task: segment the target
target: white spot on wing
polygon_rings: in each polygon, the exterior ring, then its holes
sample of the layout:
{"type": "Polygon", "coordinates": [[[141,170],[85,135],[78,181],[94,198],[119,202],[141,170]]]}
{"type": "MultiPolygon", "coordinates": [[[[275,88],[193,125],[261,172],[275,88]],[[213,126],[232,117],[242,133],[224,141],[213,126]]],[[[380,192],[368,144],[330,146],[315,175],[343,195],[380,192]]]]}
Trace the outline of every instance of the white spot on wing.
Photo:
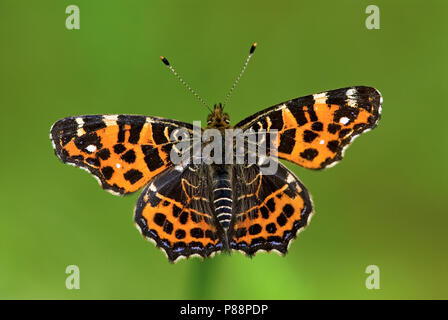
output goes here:
{"type": "Polygon", "coordinates": [[[84,129],[81,127],[79,128],[78,128],[77,132],[77,136],[81,136],[85,134],[86,133],[84,129]]]}
{"type": "Polygon", "coordinates": [[[326,104],[327,98],[327,94],[326,92],[322,92],[324,93],[314,94],[313,97],[314,99],[316,104],[326,104]]]}
{"type": "Polygon", "coordinates": [[[117,121],[118,117],[118,115],[105,115],[104,118],[105,121],[117,121]]]}
{"type": "Polygon", "coordinates": [[[97,149],[98,148],[94,145],[91,145],[87,146],[86,150],[91,153],[95,152],[97,149]]]}
{"type": "Polygon", "coordinates": [[[339,120],[340,123],[345,125],[346,124],[350,121],[350,119],[346,117],[344,117],[340,118],[340,122],[339,120]]]}
{"type": "Polygon", "coordinates": [[[79,117],[74,120],[77,122],[78,126],[78,128],[81,128],[83,126],[84,122],[82,118],[80,117],[79,117]]]}
{"type": "Polygon", "coordinates": [[[347,90],[346,93],[347,97],[351,98],[357,93],[356,89],[352,88],[351,88],[347,90]]]}

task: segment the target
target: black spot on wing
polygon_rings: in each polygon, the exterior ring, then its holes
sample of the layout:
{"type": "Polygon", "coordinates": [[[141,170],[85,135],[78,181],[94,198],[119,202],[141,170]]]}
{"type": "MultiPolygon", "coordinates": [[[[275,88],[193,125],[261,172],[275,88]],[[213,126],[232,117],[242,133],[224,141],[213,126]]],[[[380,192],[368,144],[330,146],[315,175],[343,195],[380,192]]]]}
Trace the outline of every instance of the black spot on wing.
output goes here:
{"type": "Polygon", "coordinates": [[[171,234],[173,230],[173,224],[168,220],[166,220],[164,224],[164,226],[163,231],[167,233],[167,234],[171,234]]]}
{"type": "Polygon", "coordinates": [[[114,151],[116,154],[120,154],[126,150],[126,149],[123,144],[122,144],[118,143],[120,144],[115,144],[113,147],[114,151]]]}
{"type": "Polygon", "coordinates": [[[285,213],[281,213],[277,218],[277,222],[280,226],[284,226],[287,222],[287,219],[285,215],[283,214],[285,213]]]}
{"type": "Polygon", "coordinates": [[[305,113],[303,109],[303,107],[288,107],[289,110],[292,114],[296,120],[298,126],[302,126],[308,122],[307,117],[306,119],[305,113]]]}
{"type": "Polygon", "coordinates": [[[159,226],[163,226],[164,222],[165,222],[166,216],[162,213],[157,213],[154,215],[154,219],[153,219],[155,223],[159,226]]]}
{"type": "Polygon", "coordinates": [[[86,116],[82,117],[83,122],[83,127],[82,127],[85,131],[87,133],[105,128],[106,128],[106,125],[103,120],[103,116],[99,115],[88,115],[90,116],[86,116]]]}
{"type": "Polygon", "coordinates": [[[159,145],[164,144],[168,142],[168,140],[165,136],[164,132],[165,128],[164,126],[152,124],[152,134],[154,142],[159,145]]]}
{"type": "Polygon", "coordinates": [[[335,153],[339,151],[339,141],[335,140],[331,140],[333,141],[329,141],[327,145],[327,148],[331,151],[335,153]]]}
{"type": "Polygon", "coordinates": [[[312,125],[312,130],[315,131],[322,131],[323,129],[323,124],[320,122],[314,122],[312,125]]]}
{"type": "Polygon", "coordinates": [[[179,215],[182,211],[182,209],[176,205],[174,204],[172,208],[172,213],[174,217],[178,217],[179,215]]]}
{"type": "Polygon", "coordinates": [[[275,223],[271,223],[267,225],[266,224],[266,228],[265,226],[267,232],[273,234],[271,233],[275,233],[277,229],[275,223]]]}
{"type": "Polygon", "coordinates": [[[329,124],[327,129],[329,133],[334,134],[341,129],[341,126],[338,124],[333,123],[329,124]]]}
{"type": "Polygon", "coordinates": [[[111,179],[112,176],[114,172],[114,169],[112,167],[108,166],[107,166],[103,168],[102,167],[101,171],[105,179],[107,180],[111,179]]]}
{"type": "Polygon", "coordinates": [[[136,155],[134,151],[135,150],[129,150],[121,156],[121,159],[128,163],[134,163],[136,159],[136,155]]]}
{"type": "Polygon", "coordinates": [[[157,149],[150,145],[142,145],[141,148],[144,155],[144,159],[147,166],[150,171],[154,171],[158,169],[165,164],[161,158],[160,158],[159,154],[158,149],[157,149]]]}
{"type": "Polygon", "coordinates": [[[308,112],[310,119],[311,122],[317,121],[318,119],[313,107],[313,105],[309,105],[308,108],[308,112]]]}
{"type": "Polygon", "coordinates": [[[283,208],[283,212],[288,218],[291,217],[294,212],[295,211],[293,206],[289,204],[286,204],[283,208]]]}
{"type": "Polygon", "coordinates": [[[182,229],[177,229],[175,233],[175,236],[177,239],[181,239],[185,238],[186,234],[186,232],[182,229]]]}
{"type": "Polygon", "coordinates": [[[280,135],[280,144],[278,148],[278,152],[284,153],[286,154],[290,154],[294,148],[295,142],[296,129],[292,128],[294,129],[289,129],[284,132],[280,135]]]}
{"type": "Polygon", "coordinates": [[[269,210],[264,206],[263,205],[260,209],[261,214],[264,219],[268,219],[269,217],[269,210]]]}
{"type": "Polygon", "coordinates": [[[318,151],[317,150],[312,148],[307,148],[309,149],[306,149],[302,152],[300,154],[301,157],[307,160],[311,161],[318,155],[318,151]]]}
{"type": "Polygon", "coordinates": [[[304,142],[311,143],[319,135],[314,132],[309,130],[305,130],[303,134],[303,138],[304,142]]]}
{"type": "Polygon", "coordinates": [[[253,224],[255,225],[251,225],[248,230],[250,235],[255,235],[261,232],[262,230],[261,226],[258,224],[253,224]]]}
{"type": "Polygon", "coordinates": [[[275,211],[275,202],[273,198],[270,198],[266,203],[267,206],[271,212],[275,211]]]}
{"type": "Polygon", "coordinates": [[[269,114],[269,117],[271,121],[271,129],[281,130],[282,129],[284,124],[283,119],[282,112],[280,111],[276,111],[269,114]]]}
{"type": "Polygon", "coordinates": [[[125,133],[129,125],[129,135],[128,142],[133,144],[137,144],[139,140],[142,129],[146,121],[146,117],[142,116],[124,115],[119,115],[117,121],[119,129],[118,136],[117,138],[119,143],[125,142],[125,133]]]}
{"type": "Polygon", "coordinates": [[[110,155],[110,153],[109,149],[105,148],[102,148],[104,149],[99,150],[96,155],[98,157],[103,160],[105,160],[109,159],[110,155]]]}
{"type": "Polygon", "coordinates": [[[124,178],[132,184],[134,184],[138,181],[143,177],[143,174],[138,170],[134,169],[130,169],[124,174],[124,178]]]}
{"type": "Polygon", "coordinates": [[[194,238],[203,238],[204,236],[204,231],[202,229],[198,228],[194,228],[190,230],[190,235],[194,238]]]}
{"type": "Polygon", "coordinates": [[[188,221],[188,215],[189,215],[188,211],[183,211],[180,216],[179,219],[180,223],[182,224],[186,224],[188,221]]]}

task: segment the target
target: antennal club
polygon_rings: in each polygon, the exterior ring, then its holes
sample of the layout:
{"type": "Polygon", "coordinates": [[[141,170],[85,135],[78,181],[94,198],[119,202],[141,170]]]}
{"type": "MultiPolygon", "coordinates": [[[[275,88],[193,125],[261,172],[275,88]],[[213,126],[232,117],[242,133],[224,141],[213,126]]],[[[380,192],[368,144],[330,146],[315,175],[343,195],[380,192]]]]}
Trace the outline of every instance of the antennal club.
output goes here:
{"type": "Polygon", "coordinates": [[[191,88],[175,70],[174,68],[164,56],[162,56],[160,57],[162,61],[170,70],[183,85],[200,101],[211,113],[212,111],[205,101],[191,88]]]}
{"type": "Polygon", "coordinates": [[[237,85],[240,79],[244,73],[251,58],[257,46],[257,43],[255,43],[251,46],[249,54],[243,66],[241,71],[231,88],[227,94],[222,108],[224,109],[224,108],[228,101],[230,97],[237,85]]]}

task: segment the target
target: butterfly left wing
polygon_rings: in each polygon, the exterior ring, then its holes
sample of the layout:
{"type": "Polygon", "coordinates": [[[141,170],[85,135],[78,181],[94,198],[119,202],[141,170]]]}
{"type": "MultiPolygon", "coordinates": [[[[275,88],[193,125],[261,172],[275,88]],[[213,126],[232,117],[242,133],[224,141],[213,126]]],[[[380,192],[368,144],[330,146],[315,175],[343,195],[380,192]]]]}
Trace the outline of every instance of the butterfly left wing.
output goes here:
{"type": "Polygon", "coordinates": [[[121,195],[134,192],[140,189],[153,177],[172,165],[170,158],[170,152],[173,146],[177,141],[172,141],[171,135],[174,130],[181,129],[183,134],[188,135],[188,139],[192,138],[193,125],[173,120],[133,115],[87,115],[61,119],[52,126],[50,136],[56,155],[64,162],[85,169],[98,179],[103,188],[112,193],[121,195]]]}
{"type": "Polygon", "coordinates": [[[234,196],[233,216],[229,232],[229,245],[231,249],[241,251],[250,256],[256,254],[258,250],[275,251],[282,254],[286,254],[291,241],[295,239],[299,231],[306,227],[313,212],[312,202],[309,193],[305,187],[294,174],[279,162],[276,174],[270,175],[263,174],[258,165],[235,165],[233,172],[233,184],[234,196]]]}
{"type": "Polygon", "coordinates": [[[374,88],[362,86],[356,86],[339,89],[290,100],[259,112],[243,120],[235,126],[244,130],[252,129],[256,131],[262,129],[267,131],[278,130],[277,145],[279,158],[291,161],[306,168],[315,169],[322,169],[333,165],[342,159],[344,151],[354,139],[362,133],[375,128],[380,118],[382,98],[380,93],[374,88]]]}
{"type": "Polygon", "coordinates": [[[152,179],[139,197],[135,211],[134,220],[142,235],[153,242],[164,251],[171,262],[176,262],[178,259],[196,255],[204,258],[226,249],[223,245],[223,232],[215,217],[210,202],[212,188],[208,179],[209,175],[209,166],[203,164],[199,165],[187,164],[170,168],[152,179]]]}

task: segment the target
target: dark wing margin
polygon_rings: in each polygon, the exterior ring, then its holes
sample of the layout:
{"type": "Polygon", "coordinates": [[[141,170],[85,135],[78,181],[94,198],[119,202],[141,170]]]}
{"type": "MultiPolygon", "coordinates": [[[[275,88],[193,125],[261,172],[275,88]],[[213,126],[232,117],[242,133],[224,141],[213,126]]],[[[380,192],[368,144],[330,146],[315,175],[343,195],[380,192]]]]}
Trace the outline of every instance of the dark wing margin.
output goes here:
{"type": "Polygon", "coordinates": [[[287,101],[261,111],[243,120],[235,126],[244,130],[251,129],[255,130],[264,129],[268,131],[278,130],[278,139],[277,143],[278,157],[295,163],[309,169],[321,169],[332,166],[342,159],[345,150],[357,136],[376,127],[380,119],[382,100],[382,96],[375,88],[363,86],[354,86],[301,97],[287,101]]]}
{"type": "Polygon", "coordinates": [[[99,182],[102,188],[114,194],[121,195],[134,192],[140,189],[153,177],[172,165],[169,157],[171,149],[175,142],[170,139],[171,133],[175,130],[182,129],[192,137],[192,125],[178,121],[160,118],[134,115],[87,115],[64,118],[58,121],[51,127],[50,136],[56,156],[65,163],[84,169],[92,174],[99,182]]]}

